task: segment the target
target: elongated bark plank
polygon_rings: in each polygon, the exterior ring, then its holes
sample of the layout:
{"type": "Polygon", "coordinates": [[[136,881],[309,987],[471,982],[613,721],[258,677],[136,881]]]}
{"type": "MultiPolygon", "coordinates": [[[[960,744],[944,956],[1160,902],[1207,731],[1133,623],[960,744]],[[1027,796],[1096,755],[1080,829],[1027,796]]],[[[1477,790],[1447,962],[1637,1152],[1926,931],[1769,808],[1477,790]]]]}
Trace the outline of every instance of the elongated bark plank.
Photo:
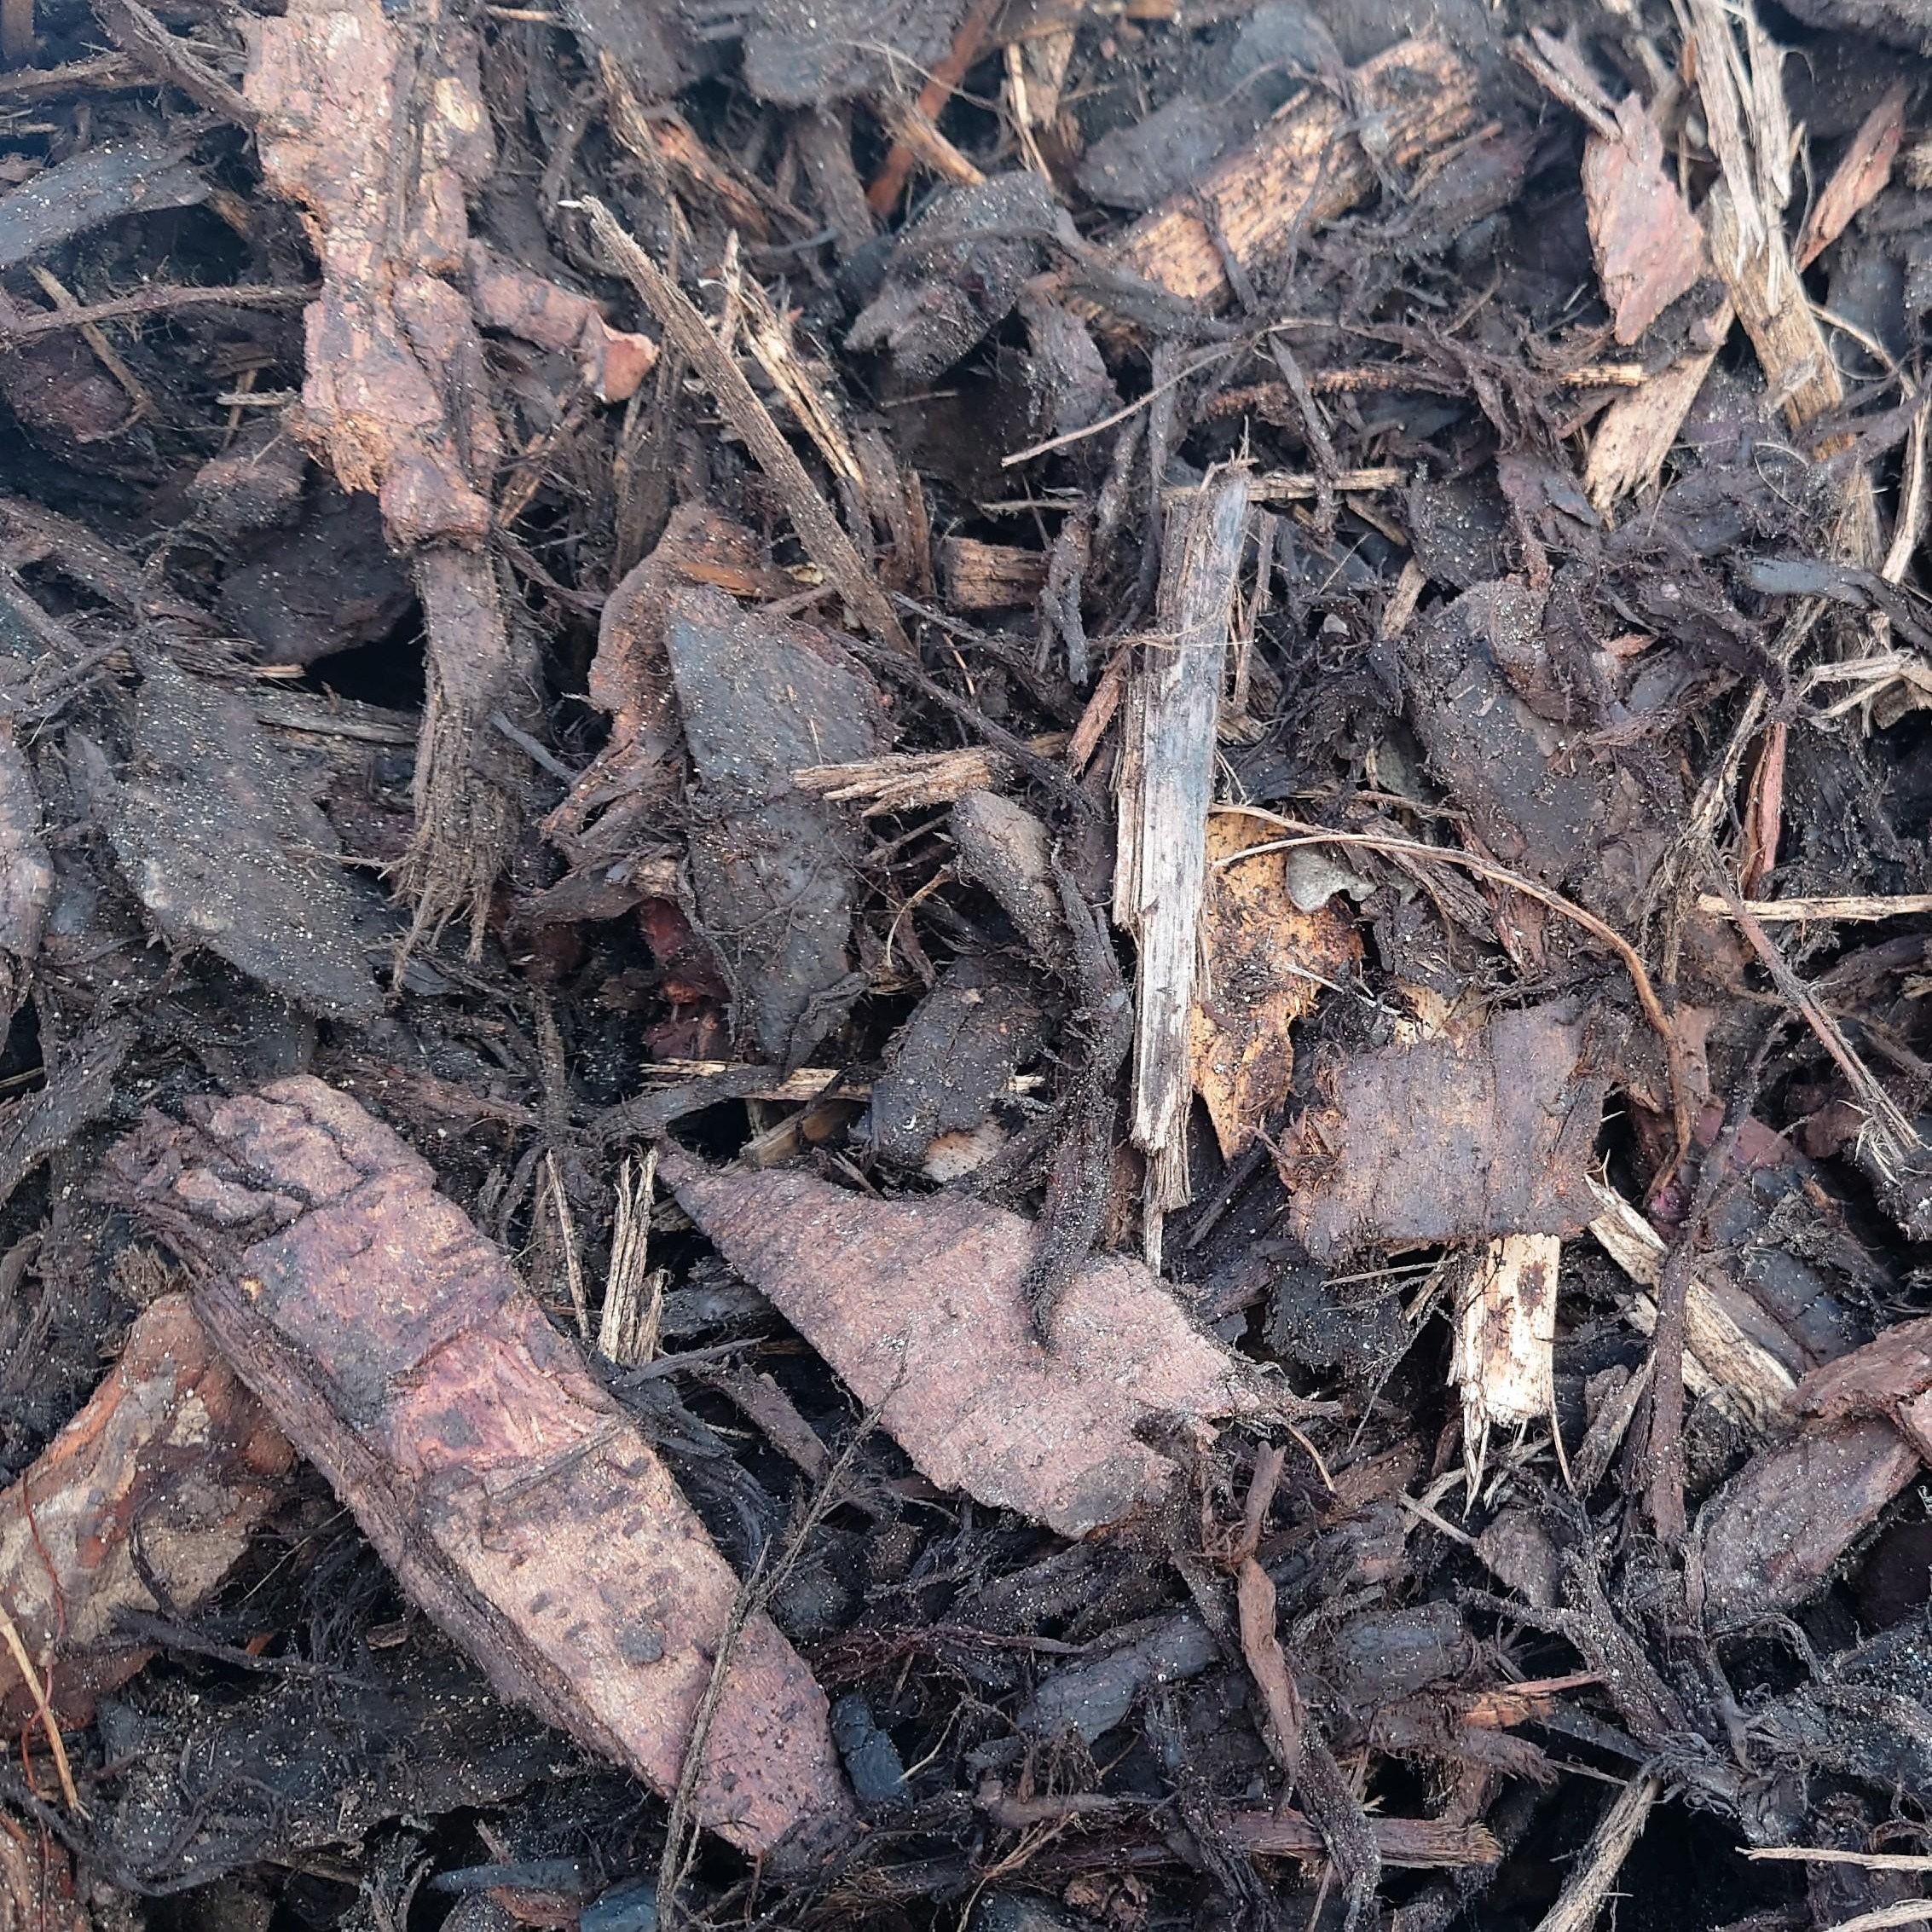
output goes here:
{"type": "MultiPolygon", "coordinates": [[[[495,1247],[437,1187],[431,1168],[353,1100],[305,1076],[212,1107],[202,1131],[163,1130],[122,1153],[148,1212],[197,1267],[196,1306],[237,1369],[294,1442],[327,1476],[414,1600],[484,1667],[498,1690],[665,1791],[672,1790],[739,1587],[695,1514],[622,1408],[594,1381],[495,1247]]],[[[803,1849],[839,1835],[850,1806],[832,1751],[826,1699],[780,1632],[761,1613],[744,1628],[726,1676],[693,1801],[695,1817],[747,1850],[803,1849]]]]}
{"type": "Polygon", "coordinates": [[[1069,1536],[1117,1522],[1165,1497],[1178,1474],[1176,1465],[1137,1438],[1137,1429],[1165,1416],[1195,1424],[1262,1407],[1235,1358],[1200,1333],[1148,1270],[1125,1257],[1096,1258],[1076,1275],[1054,1311],[1050,1343],[1037,1339],[1022,1284],[1038,1236],[1025,1218],[952,1195],[882,1203],[797,1173],[711,1171],[667,1144],[658,1173],[732,1266],[759,1287],[841,1375],[930,1480],[992,1506],[1019,1509],[1069,1536]]]}
{"type": "MultiPolygon", "coordinates": [[[[184,1295],[166,1295],[151,1304],[133,1323],[119,1362],[80,1411],[0,1500],[0,1595],[37,1664],[56,1713],[67,1721],[85,1721],[95,1695],[130,1678],[152,1653],[116,1631],[123,1611],[188,1612],[206,1600],[228,1575],[257,1524],[282,1494],[293,1455],[260,1406],[221,1359],[184,1295]],[[149,1583],[159,1583],[169,1601],[159,1602],[149,1583]]],[[[0,1711],[10,1723],[32,1709],[14,1658],[0,1650],[0,1711]]]]}

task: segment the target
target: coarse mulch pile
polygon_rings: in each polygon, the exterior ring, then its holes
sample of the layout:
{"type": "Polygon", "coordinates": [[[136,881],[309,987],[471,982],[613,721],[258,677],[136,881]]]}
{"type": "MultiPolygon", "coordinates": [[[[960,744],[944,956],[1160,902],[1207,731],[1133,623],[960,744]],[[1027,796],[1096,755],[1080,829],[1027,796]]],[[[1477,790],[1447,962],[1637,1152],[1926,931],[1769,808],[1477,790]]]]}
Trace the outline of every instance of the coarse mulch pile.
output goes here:
{"type": "Polygon", "coordinates": [[[1932,311],[1932,14],[1920,0],[0,0],[0,1932],[654,1932],[679,1927],[1144,1932],[1170,1927],[1845,1931],[1932,1921],[1932,766],[1926,315],[1932,311]]]}

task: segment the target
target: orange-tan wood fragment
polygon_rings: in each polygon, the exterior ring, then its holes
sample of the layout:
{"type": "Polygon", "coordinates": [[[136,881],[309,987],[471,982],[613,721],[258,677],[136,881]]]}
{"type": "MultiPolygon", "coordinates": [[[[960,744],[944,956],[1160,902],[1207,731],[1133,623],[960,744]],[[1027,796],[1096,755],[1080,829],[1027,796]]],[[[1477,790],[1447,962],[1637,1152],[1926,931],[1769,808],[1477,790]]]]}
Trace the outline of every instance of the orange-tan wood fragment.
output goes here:
{"type": "Polygon", "coordinates": [[[1217,307],[1231,298],[1220,241],[1245,268],[1308,227],[1333,220],[1369,195],[1379,178],[1360,136],[1373,140],[1384,168],[1407,167],[1468,129],[1476,113],[1477,78],[1474,69],[1440,37],[1421,36],[1401,42],[1353,71],[1356,105],[1350,107],[1326,92],[1313,93],[1268,124],[1252,142],[1221,161],[1192,188],[1131,227],[1112,252],[1115,263],[1183,299],[1217,307]],[[1212,210],[1218,240],[1201,217],[1202,205],[1212,210]]]}
{"type": "Polygon", "coordinates": [[[1842,232],[1854,216],[1877,197],[1886,185],[1903,137],[1908,90],[1902,80],[1887,92],[1860,125],[1807,217],[1796,246],[1794,266],[1802,272],[1842,232]]]}
{"type": "Polygon", "coordinates": [[[658,351],[650,337],[612,328],[593,298],[562,286],[494,254],[478,242],[470,246],[470,291],[477,319],[483,327],[512,334],[542,349],[572,356],[585,382],[606,403],[627,401],[655,366],[658,351]]]}
{"type": "MultiPolygon", "coordinates": [[[[437,1187],[430,1166],[353,1099],[304,1076],[208,1108],[202,1129],[149,1129],[118,1157],[130,1194],[196,1269],[195,1304],[228,1356],[297,1445],[326,1475],[414,1599],[483,1666],[499,1691],[667,1793],[677,1786],[687,1744],[739,1590],[738,1580],[628,1413],[596,1382],[496,1248],[437,1187]]],[[[800,1855],[842,1837],[853,1814],[830,1739],[826,1698],[777,1627],[761,1612],[746,1624],[730,1663],[692,1800],[695,1819],[750,1852],[800,1855]]]]}
{"type": "Polygon", "coordinates": [[[713,1171],[668,1144],[662,1150],[658,1175],[730,1264],[765,1293],[835,1369],[931,1481],[994,1507],[1015,1508],[1073,1537],[1122,1520],[1170,1495],[1181,1475],[1175,1463],[1140,1439],[1139,1430],[1164,1418],[1204,1432],[1212,1420],[1263,1409],[1238,1360],[1196,1329],[1150,1270],[1126,1257],[1099,1257],[1078,1272],[1055,1307],[1050,1341],[1037,1339],[1023,1286],[1039,1235],[1024,1218],[946,1194],[882,1202],[795,1172],[713,1171]]]}
{"type": "MultiPolygon", "coordinates": [[[[57,1715],[72,1723],[87,1720],[95,1695],[124,1681],[141,1668],[152,1651],[117,1628],[123,1611],[175,1614],[194,1610],[212,1595],[246,1548],[252,1532],[284,1493],[293,1454],[256,1400],[223,1362],[182,1294],[160,1297],[134,1321],[119,1360],[80,1411],[0,1500],[0,1594],[39,1671],[57,1715]]],[[[11,1723],[32,1709],[12,1655],[0,1649],[0,1712],[11,1723]]]]}
{"type": "Polygon", "coordinates": [[[1194,1085],[1209,1110],[1223,1156],[1231,1160],[1252,1141],[1257,1129],[1290,1096],[1294,1062],[1290,1027],[1312,1010],[1324,985],[1344,977],[1360,962],[1362,946],[1352,923],[1333,900],[1308,912],[1289,897],[1287,853],[1273,853],[1229,868],[1220,862],[1270,837],[1270,828],[1241,813],[1214,813],[1207,824],[1207,878],[1200,928],[1200,960],[1191,1021],[1194,1085]]]}

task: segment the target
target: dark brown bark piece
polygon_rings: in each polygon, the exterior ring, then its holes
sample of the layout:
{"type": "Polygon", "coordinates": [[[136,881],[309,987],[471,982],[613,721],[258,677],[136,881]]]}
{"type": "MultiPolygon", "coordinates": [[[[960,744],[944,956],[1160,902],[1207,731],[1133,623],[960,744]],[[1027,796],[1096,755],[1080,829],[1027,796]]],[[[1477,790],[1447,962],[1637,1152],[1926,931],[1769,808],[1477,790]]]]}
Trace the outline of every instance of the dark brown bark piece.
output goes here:
{"type": "Polygon", "coordinates": [[[1586,211],[1600,278],[1618,343],[1634,344],[1671,303],[1689,291],[1707,270],[1703,230],[1663,168],[1663,137],[1640,96],[1632,93],[1616,108],[1617,139],[1594,133],[1586,141],[1582,171],[1586,211]]]}
{"type": "Polygon", "coordinates": [[[221,612],[242,634],[254,640],[259,662],[269,664],[302,664],[389,638],[408,616],[416,599],[406,573],[384,542],[378,506],[370,496],[344,493],[325,479],[305,497],[292,529],[272,531],[241,552],[222,580],[221,612]]]}
{"type": "MultiPolygon", "coordinates": [[[[629,1415],[594,1381],[495,1247],[437,1187],[431,1169],[351,1099],[305,1076],[213,1107],[201,1135],[184,1131],[124,1155],[124,1166],[148,1161],[140,1188],[156,1220],[198,1264],[196,1304],[227,1354],[298,1447],[327,1476],[415,1601],[483,1665],[499,1690],[665,1792],[676,1787],[692,1722],[738,1594],[738,1582],[629,1415]]],[[[761,1613],[747,1623],[729,1669],[693,1800],[696,1819],[749,1851],[802,1848],[839,1837],[850,1815],[821,1691],[775,1626],[761,1613]]]]}
{"type": "Polygon", "coordinates": [[[1324,1072],[1323,1087],[1333,1098],[1304,1113],[1283,1148],[1281,1174],[1291,1188],[1290,1226],[1310,1253],[1324,1262],[1371,1246],[1394,1248],[1526,1234],[1574,1235],[1597,1212],[1586,1180],[1607,1085],[1604,1077],[1582,1067],[1584,1026],[1567,1003],[1500,1015],[1465,1043],[1443,1039],[1360,1055],[1324,1072]]]}
{"type": "Polygon", "coordinates": [[[871,1140],[881,1154],[899,1163],[917,1164],[940,1134],[970,1131],[986,1121],[995,1101],[1006,1091],[1014,1073],[1039,1050],[1044,1015],[1021,976],[996,962],[964,957],[948,968],[888,1046],[884,1065],[874,1084],[871,1104],[871,1140]]]}
{"type": "Polygon", "coordinates": [[[1851,1545],[1922,1467],[1916,1450],[1886,1421],[1860,1420],[1808,1431],[1756,1456],[1704,1511],[1697,1527],[1707,1618],[1715,1624],[1801,1603],[1819,1588],[1851,1545]]]}
{"type": "Polygon", "coordinates": [[[381,1011],[381,999],[355,928],[355,900],[335,857],[339,846],[327,818],[298,789],[293,772],[240,697],[160,659],[146,664],[136,709],[131,767],[122,782],[110,835],[124,874],[162,933],[176,946],[203,946],[308,1011],[366,1021],[381,1011]]]}
{"type": "MultiPolygon", "coordinates": [[[[55,1712],[68,1722],[85,1721],[96,1695],[126,1680],[152,1652],[116,1628],[124,1611],[188,1613],[211,1598],[246,1548],[252,1531],[283,1495],[293,1455],[258,1403],[222,1359],[183,1295],[168,1295],[152,1303],[133,1322],[119,1360],[79,1413],[0,1500],[0,1594],[38,1667],[55,1712]]],[[[12,1655],[0,1650],[0,1710],[9,1722],[31,1715],[32,1706],[12,1655]]]]}
{"type": "Polygon", "coordinates": [[[905,78],[932,69],[946,55],[963,0],[752,0],[744,7],[743,72],[746,84],[761,98],[780,107],[810,107],[857,95],[882,84],[903,84],[905,78]]]}
{"type": "Polygon", "coordinates": [[[0,269],[11,269],[103,223],[130,214],[193,205],[206,199],[210,186],[186,158],[192,142],[172,132],[156,131],[128,138],[101,142],[41,172],[0,198],[0,269]]]}
{"type": "Polygon", "coordinates": [[[1570,740],[1576,734],[1538,715],[1513,687],[1509,668],[1540,657],[1544,599],[1517,582],[1479,584],[1409,630],[1403,653],[1416,730],[1438,777],[1470,815],[1494,856],[1548,882],[1563,879],[1601,841],[1608,800],[1607,785],[1570,740]]]}
{"type": "Polygon", "coordinates": [[[986,888],[1006,912],[1040,964],[1061,968],[1068,957],[1067,932],[1058,892],[1052,876],[1050,838],[1044,823],[1029,811],[998,793],[978,789],[963,795],[953,807],[950,827],[956,851],[955,865],[963,876],[986,888]]]}
{"type": "Polygon", "coordinates": [[[0,1932],[91,1932],[91,1919],[77,1895],[72,1867],[65,1849],[44,1828],[30,1828],[7,1813],[0,1813],[0,1932]]]}
{"type": "Polygon", "coordinates": [[[1932,1388],[1932,1316],[1898,1322],[1883,1332],[1876,1339],[1806,1374],[1798,1385],[1799,1408],[1828,1422],[1891,1414],[1932,1388]]]}
{"type": "Polygon", "coordinates": [[[1025,283],[1045,264],[1044,242],[1062,219],[1049,186],[1036,175],[1024,170],[943,192],[899,239],[879,295],[854,320],[846,340],[857,350],[885,350],[901,379],[914,383],[928,381],[963,357],[1011,311],[1025,283]]]}
{"type": "Polygon", "coordinates": [[[667,1146],[658,1171],[703,1231],[820,1352],[931,1481],[994,1507],[1018,1509],[1071,1537],[1118,1522],[1166,1498],[1180,1473],[1173,1462],[1140,1440],[1137,1431],[1166,1417],[1192,1427],[1263,1407],[1236,1358],[1194,1328],[1179,1305],[1143,1264],[1119,1256],[1094,1259],[1073,1275],[1053,1313],[1050,1341],[1038,1339],[1022,1286],[1038,1236],[1032,1223],[977,1202],[945,1195],[883,1203],[796,1173],[712,1171],[667,1146]]]}
{"type": "Polygon", "coordinates": [[[4,1043],[8,1024],[26,998],[40,946],[54,885],[54,871],[42,830],[41,801],[32,767],[16,740],[10,720],[0,720],[0,1044],[4,1043]]]}
{"type": "Polygon", "coordinates": [[[797,1066],[840,1018],[839,995],[852,977],[851,923],[859,842],[856,824],[837,807],[797,790],[790,775],[800,767],[868,758],[879,750],[882,706],[876,690],[829,633],[737,607],[724,593],[707,586],[672,594],[664,639],[697,780],[690,819],[692,871],[703,928],[719,952],[736,991],[736,1029],[767,1058],[797,1066]]]}

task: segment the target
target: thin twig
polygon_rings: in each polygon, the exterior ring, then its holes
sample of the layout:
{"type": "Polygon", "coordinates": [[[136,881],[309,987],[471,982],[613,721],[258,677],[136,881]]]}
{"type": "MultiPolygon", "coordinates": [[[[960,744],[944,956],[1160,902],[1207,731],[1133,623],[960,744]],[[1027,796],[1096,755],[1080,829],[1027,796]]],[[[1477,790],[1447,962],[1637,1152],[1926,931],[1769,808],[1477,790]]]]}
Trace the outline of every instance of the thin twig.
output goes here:
{"type": "Polygon", "coordinates": [[[1932,1871],[1932,1855],[1920,1854],[1871,1853],[1841,1848],[1814,1848],[1787,1845],[1744,1848],[1744,1856],[1752,1860],[1783,1860],[1849,1865],[1876,1871],[1932,1871]]]}
{"type": "Polygon", "coordinates": [[[1836,1923],[1825,1932],[1883,1932],[1883,1929],[1922,1923],[1932,1919],[1932,1900],[1915,1900],[1889,1904],[1836,1923]]]}
{"type": "Polygon", "coordinates": [[[587,215],[593,234],[657,317],[663,334],[695,367],[721,414],[780,492],[805,549],[828,575],[867,629],[890,648],[908,659],[917,655],[888,599],[734,360],[720,344],[697,309],[597,199],[585,196],[577,204],[587,215]]]}
{"type": "Polygon", "coordinates": [[[252,309],[303,306],[316,299],[320,290],[259,284],[202,287],[182,286],[165,286],[74,308],[28,314],[11,306],[0,312],[0,341],[26,340],[74,327],[190,308],[219,306],[252,309]]]}
{"type": "MultiPolygon", "coordinates": [[[[1932,894],[1902,894],[1888,895],[1862,894],[1774,899],[1744,899],[1741,903],[1745,912],[1760,923],[1862,923],[1932,912],[1932,894]]],[[[1732,916],[1732,902],[1719,894],[1703,894],[1697,899],[1699,911],[1726,917],[1732,916]]]]}
{"type": "Polygon", "coordinates": [[[48,1740],[62,1794],[72,1813],[83,1819],[88,1814],[79,1798],[59,1726],[53,1714],[46,1690],[15,1623],[3,1606],[0,1605],[0,1640],[3,1640],[19,1669],[48,1740]]]}
{"type": "MultiPolygon", "coordinates": [[[[688,1820],[691,1802],[703,1771],[709,1737],[722,1699],[730,1667],[745,1629],[786,1581],[811,1536],[837,1501],[839,1487],[854,1457],[876,1426],[882,1404],[866,1414],[813,1494],[804,1513],[787,1533],[776,1562],[767,1562],[772,1543],[761,1547],[736,1597],[718,1644],[709,1679],[694,1718],[668,1813],[656,1896],[662,1932],[676,1932],[678,1895],[695,1855],[697,1834],[688,1820]]],[[[896,1380],[885,1399],[899,1392],[896,1380]]]]}
{"type": "Polygon", "coordinates": [[[1661,1781],[1648,1774],[1631,1780],[1601,1817],[1589,1843],[1555,1904],[1537,1926],[1536,1932],[1588,1932],[1638,1837],[1661,1790],[1661,1781]]]}

